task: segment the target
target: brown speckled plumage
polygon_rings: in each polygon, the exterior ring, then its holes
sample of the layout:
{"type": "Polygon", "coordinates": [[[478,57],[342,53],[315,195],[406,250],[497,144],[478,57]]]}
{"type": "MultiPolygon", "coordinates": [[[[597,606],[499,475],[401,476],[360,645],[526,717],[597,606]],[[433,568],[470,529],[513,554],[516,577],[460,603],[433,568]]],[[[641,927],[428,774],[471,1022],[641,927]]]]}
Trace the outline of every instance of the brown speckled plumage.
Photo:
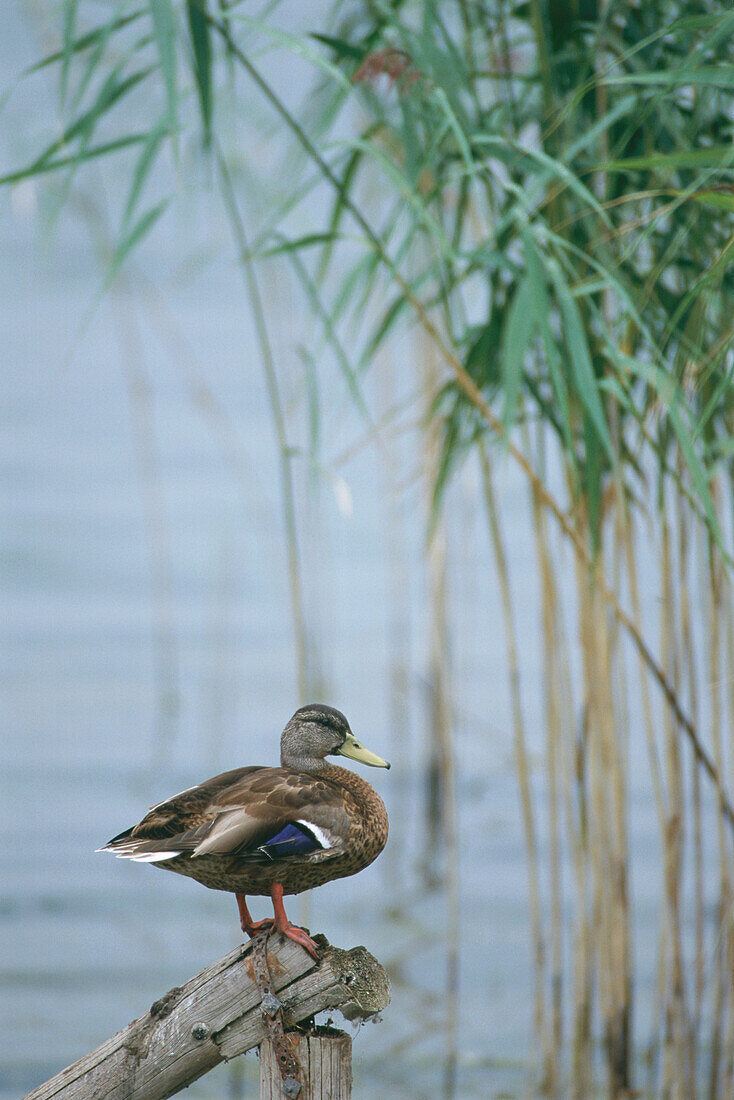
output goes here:
{"type": "Polygon", "coordinates": [[[245,894],[268,896],[274,880],[283,885],[285,895],[292,895],[356,873],[368,866],[383,850],[388,836],[388,818],[382,799],[366,780],[347,769],[330,765],[316,779],[282,768],[250,768],[224,773],[152,810],[131,832],[132,839],[164,841],[174,849],[186,835],[188,845],[195,848],[197,832],[201,838],[212,819],[211,801],[218,807],[245,804],[262,825],[247,846],[250,851],[291,820],[304,818],[327,829],[337,825],[342,843],[337,850],[291,856],[265,863],[249,862],[239,854],[206,854],[193,858],[189,851],[171,860],[158,862],[159,867],[190,877],[210,888],[245,894]]]}
{"type": "Polygon", "coordinates": [[[335,753],[380,766],[390,766],[357,743],[343,715],[329,707],[314,705],[298,710],[284,730],[281,742],[281,767],[246,767],[223,773],[152,808],[138,824],[115,837],[104,848],[124,857],[153,862],[164,869],[190,877],[210,888],[242,894],[243,928],[251,929],[243,895],[272,895],[276,906],[276,925],[279,929],[277,898],[313,888],[331,880],[352,875],[367,867],[384,848],[388,833],[388,817],[381,798],[368,782],[351,770],[325,763],[324,756],[335,753]]]}

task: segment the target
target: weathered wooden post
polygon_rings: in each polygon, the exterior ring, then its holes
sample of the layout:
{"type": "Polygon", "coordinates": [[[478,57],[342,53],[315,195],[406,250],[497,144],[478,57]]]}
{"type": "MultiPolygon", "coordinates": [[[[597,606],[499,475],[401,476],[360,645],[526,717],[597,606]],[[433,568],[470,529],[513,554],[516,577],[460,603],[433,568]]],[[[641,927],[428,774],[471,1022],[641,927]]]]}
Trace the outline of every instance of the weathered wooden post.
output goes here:
{"type": "MultiPolygon", "coordinates": [[[[267,936],[260,934],[253,939],[252,950],[254,976],[262,995],[261,1007],[270,1035],[260,1045],[260,1100],[279,1100],[284,1095],[292,1100],[350,1100],[352,1083],[351,1038],[345,1033],[332,1028],[309,1029],[306,1033],[294,1031],[285,1032],[283,1002],[274,992],[272,975],[267,956],[267,936]]],[[[365,1017],[365,1006],[373,1006],[379,1012],[377,1005],[389,1002],[389,988],[385,973],[375,959],[363,948],[356,948],[353,955],[341,953],[342,957],[332,955],[331,962],[341,966],[340,985],[352,987],[352,1000],[339,1006],[343,1014],[351,1019],[365,1017]]]]}
{"type": "Polygon", "coordinates": [[[332,1035],[316,1035],[289,1033],[294,1052],[301,1069],[301,1089],[297,1092],[284,1085],[275,1043],[269,1038],[260,1043],[260,1085],[259,1100],[282,1100],[283,1096],[295,1095],[300,1100],[350,1100],[352,1091],[352,1040],[348,1034],[334,1030],[332,1035]]]}
{"type": "Polygon", "coordinates": [[[361,946],[346,951],[325,944],[318,962],[289,938],[261,933],[247,945],[237,949],[155,1002],[148,1012],[92,1052],[28,1094],[25,1100],[166,1100],[221,1062],[261,1046],[261,1096],[271,1100],[296,1097],[300,1100],[348,1100],[351,1088],[351,1042],[347,1036],[291,1030],[323,1010],[338,1009],[350,1019],[367,1019],[389,1004],[389,984],[382,966],[361,946]]]}

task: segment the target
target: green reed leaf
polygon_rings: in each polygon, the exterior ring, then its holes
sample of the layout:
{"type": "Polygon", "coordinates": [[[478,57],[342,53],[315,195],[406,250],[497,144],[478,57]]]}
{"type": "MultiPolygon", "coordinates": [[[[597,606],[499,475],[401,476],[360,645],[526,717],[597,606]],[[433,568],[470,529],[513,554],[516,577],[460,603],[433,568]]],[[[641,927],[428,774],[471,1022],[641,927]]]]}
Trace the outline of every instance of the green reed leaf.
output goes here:
{"type": "Polygon", "coordinates": [[[174,132],[177,124],[178,96],[176,46],[176,19],[172,0],[148,0],[158,51],[160,66],[166,88],[168,107],[168,127],[174,132]]]}
{"type": "Polygon", "coordinates": [[[143,214],[129,229],[122,237],[116,247],[107,272],[106,283],[110,284],[127,258],[151,230],[169,205],[170,199],[165,198],[143,214]]]}
{"type": "Polygon", "coordinates": [[[611,464],[615,465],[615,456],[597,381],[590,354],[586,335],[577,303],[570,291],[555,261],[549,261],[548,270],[553,283],[561,314],[566,347],[570,357],[575,389],[594,429],[607,454],[611,464]]]}
{"type": "Polygon", "coordinates": [[[504,401],[503,420],[508,427],[516,418],[518,403],[521,391],[526,357],[532,334],[536,324],[532,281],[527,277],[520,282],[508,311],[503,340],[502,367],[502,377],[504,401]]]}
{"type": "Polygon", "coordinates": [[[207,0],[186,0],[187,15],[194,60],[194,72],[202,120],[204,144],[208,146],[211,138],[212,101],[212,61],[211,30],[207,15],[207,0]]]}

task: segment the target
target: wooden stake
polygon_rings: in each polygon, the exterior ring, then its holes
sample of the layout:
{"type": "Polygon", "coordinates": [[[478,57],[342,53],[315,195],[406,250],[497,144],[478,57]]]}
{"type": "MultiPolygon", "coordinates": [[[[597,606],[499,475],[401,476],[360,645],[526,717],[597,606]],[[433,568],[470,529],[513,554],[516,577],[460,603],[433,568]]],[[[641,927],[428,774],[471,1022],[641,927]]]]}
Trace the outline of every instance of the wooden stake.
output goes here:
{"type": "MultiPolygon", "coordinates": [[[[352,1093],[352,1067],[351,1056],[352,1042],[350,1036],[342,1031],[325,1036],[292,1033],[288,1035],[301,1068],[302,1086],[297,1095],[297,1100],[350,1100],[352,1093]]],[[[274,1045],[269,1038],[260,1043],[260,1085],[259,1100],[284,1100],[283,1082],[274,1045]]]]}

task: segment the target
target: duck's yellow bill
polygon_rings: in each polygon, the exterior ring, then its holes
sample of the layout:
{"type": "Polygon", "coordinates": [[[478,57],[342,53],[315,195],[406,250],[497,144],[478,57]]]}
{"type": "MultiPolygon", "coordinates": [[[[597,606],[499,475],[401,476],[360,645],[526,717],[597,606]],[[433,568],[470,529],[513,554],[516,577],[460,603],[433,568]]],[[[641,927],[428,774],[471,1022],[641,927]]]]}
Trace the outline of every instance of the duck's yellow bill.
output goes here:
{"type": "Polygon", "coordinates": [[[365,748],[359,743],[351,732],[349,731],[342,746],[336,750],[337,754],[343,755],[354,760],[366,765],[385,768],[389,769],[391,764],[376,754],[365,748]]]}

